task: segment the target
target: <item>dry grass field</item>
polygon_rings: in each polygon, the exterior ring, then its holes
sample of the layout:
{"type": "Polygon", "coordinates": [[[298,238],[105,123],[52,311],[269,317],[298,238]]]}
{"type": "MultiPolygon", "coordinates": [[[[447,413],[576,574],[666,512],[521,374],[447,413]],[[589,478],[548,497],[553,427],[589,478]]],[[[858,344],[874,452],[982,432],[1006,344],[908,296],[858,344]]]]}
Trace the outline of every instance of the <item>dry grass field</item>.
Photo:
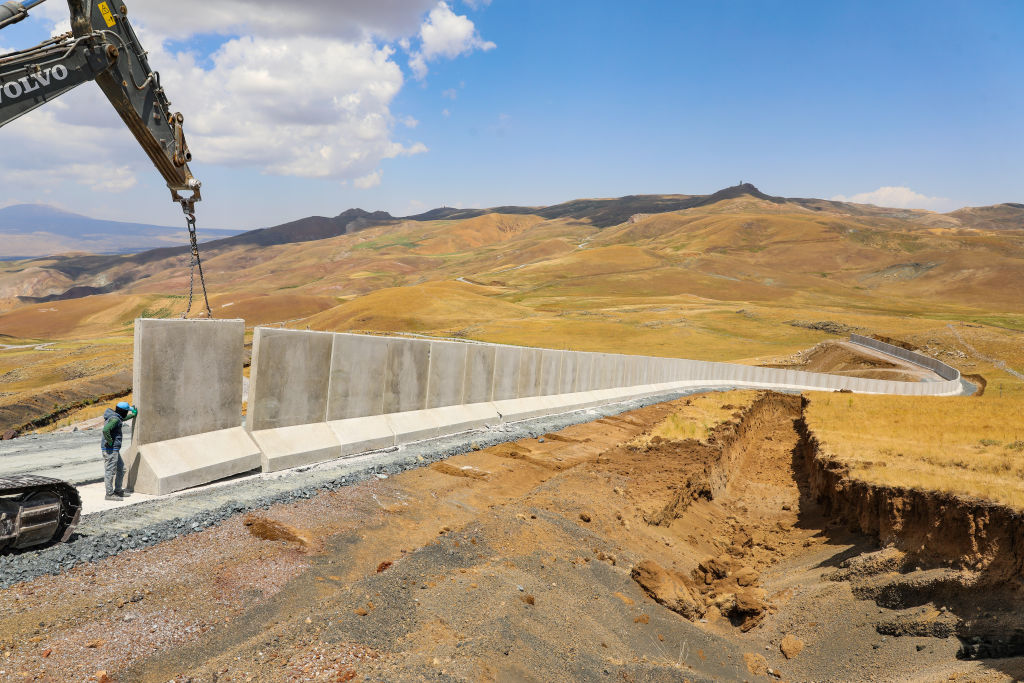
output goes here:
{"type": "Polygon", "coordinates": [[[823,394],[811,394],[805,419],[829,458],[848,467],[851,477],[874,484],[948,492],[959,496],[998,502],[1024,511],[1024,405],[1019,396],[974,398],[960,397],[952,399],[823,394]]]}
{"type": "Polygon", "coordinates": [[[697,395],[685,400],[683,405],[669,414],[652,428],[628,442],[627,446],[636,450],[645,450],[663,441],[669,442],[691,440],[705,442],[715,427],[734,418],[738,412],[752,404],[760,394],[755,390],[740,390],[721,393],[713,393],[697,395]]]}

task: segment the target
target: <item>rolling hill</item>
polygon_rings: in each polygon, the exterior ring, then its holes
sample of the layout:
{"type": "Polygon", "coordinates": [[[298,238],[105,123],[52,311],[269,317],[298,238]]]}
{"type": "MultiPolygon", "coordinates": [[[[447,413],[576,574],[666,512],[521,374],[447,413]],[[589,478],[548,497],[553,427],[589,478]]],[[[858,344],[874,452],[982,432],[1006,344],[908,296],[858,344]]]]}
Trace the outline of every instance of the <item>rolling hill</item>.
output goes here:
{"type": "MultiPolygon", "coordinates": [[[[352,210],[333,218],[313,218],[206,243],[203,255],[214,315],[245,319],[248,326],[265,324],[338,331],[402,332],[551,347],[752,362],[772,362],[830,337],[829,329],[868,330],[947,353],[965,353],[949,323],[985,358],[1024,363],[1024,226],[1014,226],[1014,204],[942,214],[820,200],[773,197],[745,184],[710,195],[655,195],[573,201],[551,207],[474,210],[443,209],[407,218],[352,210]]],[[[73,255],[0,263],[0,345],[25,346],[24,350],[0,350],[0,424],[14,424],[50,405],[65,406],[97,395],[96,376],[112,393],[129,363],[133,319],[181,315],[188,286],[188,252],[175,247],[128,255],[73,255]]],[[[1024,391],[1020,381],[980,356],[964,371],[993,371],[1007,392],[1024,391]]]]}
{"type": "MultiPolygon", "coordinates": [[[[602,230],[640,222],[655,230],[678,215],[697,216],[702,209],[716,214],[746,211],[761,214],[819,217],[862,224],[850,229],[855,241],[871,240],[878,230],[912,230],[1005,232],[1011,235],[1024,230],[1024,205],[1008,203],[989,207],[965,208],[945,215],[922,210],[896,209],[818,199],[788,198],[769,196],[747,182],[709,195],[640,195],[609,199],[575,200],[548,207],[499,207],[487,209],[438,209],[405,218],[396,218],[385,212],[350,209],[332,218],[312,216],[273,227],[222,237],[218,231],[204,230],[205,253],[220,254],[247,248],[264,248],[321,241],[385,227],[392,239],[411,234],[433,235],[415,251],[421,254],[478,246],[486,230],[503,231],[508,238],[520,230],[510,225],[524,221],[567,227],[571,225],[602,230]],[[437,226],[448,228],[441,234],[434,234],[437,226]]],[[[158,248],[124,255],[74,254],[27,260],[13,267],[18,275],[16,284],[0,270],[0,297],[38,303],[119,291],[187,259],[188,249],[183,246],[158,248]]],[[[162,231],[165,243],[183,239],[183,230],[95,221],[41,207],[27,206],[0,210],[0,232],[34,215],[51,229],[88,238],[87,227],[94,224],[96,230],[142,231],[144,240],[154,231],[162,231]],[[11,212],[5,224],[3,213],[11,212]]]]}

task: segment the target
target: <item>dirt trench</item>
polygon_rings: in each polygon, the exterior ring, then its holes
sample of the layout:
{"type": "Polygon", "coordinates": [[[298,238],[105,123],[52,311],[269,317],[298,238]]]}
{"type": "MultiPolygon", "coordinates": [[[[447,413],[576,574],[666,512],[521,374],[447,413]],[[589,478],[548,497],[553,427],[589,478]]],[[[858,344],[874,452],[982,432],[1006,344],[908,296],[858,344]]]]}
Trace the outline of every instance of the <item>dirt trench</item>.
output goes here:
{"type": "MultiPolygon", "coordinates": [[[[993,601],[958,577],[985,575],[984,570],[922,565],[899,534],[916,527],[907,521],[887,535],[880,521],[884,509],[838,495],[844,481],[817,473],[812,437],[802,425],[800,397],[751,392],[700,395],[447,459],[442,467],[427,467],[233,519],[208,530],[0,592],[0,676],[23,680],[84,680],[102,671],[114,681],[481,680],[599,680],[648,681],[766,680],[1013,680],[1020,658],[982,659],[997,652],[976,648],[958,661],[965,645],[1000,644],[970,628],[1010,629],[993,604],[1008,595],[991,569],[993,601]],[[707,439],[636,441],[673,414],[696,415],[704,401],[730,417],[711,429],[707,439]]],[[[1005,572],[1008,540],[976,555],[1005,572]]]]}
{"type": "Polygon", "coordinates": [[[802,419],[797,424],[799,436],[797,459],[809,474],[810,493],[828,518],[856,533],[867,534],[884,549],[847,560],[832,577],[852,582],[855,596],[875,601],[882,608],[906,611],[879,627],[885,633],[933,633],[940,637],[956,636],[963,644],[957,654],[963,658],[1004,658],[1024,655],[1024,615],[1019,614],[1024,601],[1024,514],[1005,506],[938,492],[876,485],[852,479],[844,466],[831,460],[802,419]]]}

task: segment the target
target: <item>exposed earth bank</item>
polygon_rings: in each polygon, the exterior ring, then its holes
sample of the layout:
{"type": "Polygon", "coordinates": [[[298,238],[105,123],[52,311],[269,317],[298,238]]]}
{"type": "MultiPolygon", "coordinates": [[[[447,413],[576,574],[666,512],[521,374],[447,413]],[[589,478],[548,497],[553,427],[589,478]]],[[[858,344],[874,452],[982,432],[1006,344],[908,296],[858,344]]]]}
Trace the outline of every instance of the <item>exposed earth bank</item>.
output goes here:
{"type": "Polygon", "coordinates": [[[949,498],[929,504],[926,512],[955,525],[949,536],[927,526],[911,491],[896,498],[860,490],[832,468],[801,421],[802,398],[771,393],[737,392],[693,396],[459,456],[422,468],[234,518],[204,531],[0,592],[0,677],[29,680],[205,681],[390,680],[1012,680],[1024,673],[1020,658],[958,659],[1013,654],[1012,638],[993,637],[1016,629],[1018,521],[949,498]],[[683,433],[689,424],[702,427],[694,438],[662,437],[669,422],[683,433]]]}

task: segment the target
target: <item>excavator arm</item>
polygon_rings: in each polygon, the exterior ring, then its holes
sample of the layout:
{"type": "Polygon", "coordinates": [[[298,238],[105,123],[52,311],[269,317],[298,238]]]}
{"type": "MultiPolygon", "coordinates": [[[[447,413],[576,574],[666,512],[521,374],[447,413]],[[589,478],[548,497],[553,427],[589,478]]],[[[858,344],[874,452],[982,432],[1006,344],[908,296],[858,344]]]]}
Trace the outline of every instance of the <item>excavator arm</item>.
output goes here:
{"type": "MultiPolygon", "coordinates": [[[[201,200],[200,185],[188,167],[191,156],[182,130],[183,116],[172,111],[171,104],[161,86],[159,74],[151,69],[147,56],[127,19],[127,8],[119,2],[88,0],[68,0],[73,31],[50,39],[32,48],[0,55],[0,127],[90,80],[97,83],[165,180],[175,201],[180,203],[186,215],[191,240],[193,273],[198,266],[207,313],[212,317],[203,279],[195,229],[194,204],[201,200]]],[[[66,483],[41,476],[0,477],[0,554],[43,544],[69,540],[80,518],[82,503],[76,488],[66,483]]],[[[27,18],[29,10],[47,0],[25,0],[0,3],[0,30],[27,18]]],[[[193,306],[191,286],[185,318],[193,306]]]]}
{"type": "MultiPolygon", "coordinates": [[[[181,113],[173,111],[161,83],[159,74],[150,67],[148,58],[127,18],[128,8],[119,0],[68,0],[72,31],[50,39],[32,48],[0,55],[0,127],[89,80],[97,83],[166,182],[174,201],[181,205],[187,221],[192,257],[188,306],[183,317],[187,317],[192,308],[194,275],[198,269],[207,316],[213,317],[206,291],[196,232],[195,204],[201,200],[201,183],[193,177],[188,165],[192,158],[182,127],[184,119],[181,113]]],[[[47,0],[12,0],[0,3],[0,30],[25,19],[29,11],[47,0]]]]}
{"type": "MultiPolygon", "coordinates": [[[[95,80],[166,182],[173,200],[181,204],[187,215],[193,214],[195,202],[201,201],[200,184],[193,176],[188,166],[191,156],[183,131],[183,116],[173,110],[160,82],[160,75],[150,67],[147,56],[127,18],[127,8],[120,1],[68,0],[72,31],[26,50],[0,55],[0,127],[87,81],[95,80]]],[[[6,2],[0,5],[0,29],[24,19],[30,9],[46,0],[27,0],[23,2],[6,2]]]]}

